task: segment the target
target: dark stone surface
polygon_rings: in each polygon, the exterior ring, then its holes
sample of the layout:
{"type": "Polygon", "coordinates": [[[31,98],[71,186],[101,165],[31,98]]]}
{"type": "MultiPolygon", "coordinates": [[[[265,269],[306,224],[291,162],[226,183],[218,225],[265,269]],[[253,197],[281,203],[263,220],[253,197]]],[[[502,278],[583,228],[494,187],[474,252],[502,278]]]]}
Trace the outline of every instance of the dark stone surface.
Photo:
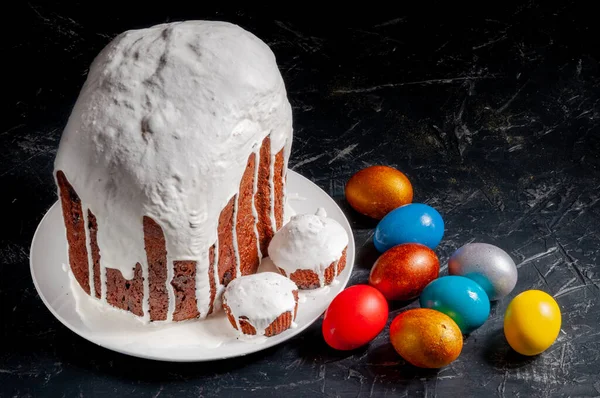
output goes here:
{"type": "MultiPolygon", "coordinates": [[[[502,3],[486,13],[470,9],[438,9],[423,4],[423,9],[398,12],[386,7],[325,12],[302,4],[285,11],[264,9],[231,11],[194,7],[172,10],[147,4],[129,12],[103,2],[42,4],[31,1],[4,15],[2,48],[3,108],[0,120],[0,202],[4,213],[0,239],[0,396],[328,396],[600,396],[600,78],[597,31],[592,9],[574,1],[550,6],[542,2],[502,3]],[[351,352],[334,352],[322,340],[319,321],[292,341],[246,357],[205,364],[177,364],[146,361],[110,352],[79,337],[60,324],[42,304],[30,279],[28,253],[32,235],[41,217],[57,198],[51,172],[58,140],[93,57],[115,35],[124,30],[172,20],[205,18],[235,21],[267,41],[277,55],[295,113],[295,137],[291,167],[316,182],[339,202],[352,222],[359,251],[351,283],[365,282],[376,255],[370,242],[375,222],[356,215],[343,200],[343,185],[354,172],[371,164],[389,164],[407,173],[415,188],[415,200],[435,206],[445,218],[447,235],[436,250],[443,264],[455,249],[470,241],[486,241],[506,249],[519,265],[519,282],[512,295],[495,304],[488,322],[466,339],[462,355],[453,364],[436,372],[410,368],[390,347],[387,329],[367,347],[351,352]],[[513,295],[530,288],[544,289],[556,298],[563,312],[562,332],[553,346],[537,358],[524,358],[509,350],[502,333],[503,313],[513,295]]],[[[395,304],[389,320],[403,309],[395,304]]]]}

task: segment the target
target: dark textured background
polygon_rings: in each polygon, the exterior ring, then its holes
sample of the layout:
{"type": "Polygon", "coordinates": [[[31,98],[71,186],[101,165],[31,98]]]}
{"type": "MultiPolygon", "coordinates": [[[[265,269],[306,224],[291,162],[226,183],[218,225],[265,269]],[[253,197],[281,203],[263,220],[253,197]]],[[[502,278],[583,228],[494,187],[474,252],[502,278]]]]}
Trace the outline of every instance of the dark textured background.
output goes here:
{"type": "MultiPolygon", "coordinates": [[[[0,396],[278,396],[558,396],[600,396],[600,106],[599,37],[593,10],[573,1],[551,6],[541,2],[505,3],[485,12],[472,9],[440,9],[423,3],[420,9],[398,11],[379,5],[367,10],[345,5],[342,10],[325,11],[302,4],[284,11],[268,8],[234,11],[202,7],[171,9],[145,4],[129,11],[105,3],[58,2],[52,5],[31,2],[3,15],[1,50],[2,104],[0,123],[0,202],[3,212],[0,234],[0,396]],[[59,137],[93,57],[110,39],[123,30],[180,19],[220,19],[238,23],[266,41],[277,55],[295,113],[295,136],[291,167],[314,181],[338,201],[353,224],[359,253],[351,283],[365,282],[376,256],[371,241],[375,222],[356,215],[344,202],[343,186],[352,173],[371,164],[391,164],[407,174],[415,187],[415,200],[436,206],[446,220],[446,236],[436,251],[444,265],[452,251],[470,241],[485,241],[506,249],[519,265],[519,283],[511,296],[494,304],[489,322],[466,339],[461,357],[449,366],[438,371],[419,370],[404,364],[388,342],[387,328],[372,344],[352,352],[336,352],[325,346],[320,333],[320,320],[294,340],[247,357],[205,364],[173,364],[139,360],[105,350],[78,337],[54,319],[38,297],[30,279],[28,253],[33,232],[44,213],[56,199],[51,172],[59,137]],[[563,314],[562,332],[554,345],[539,357],[525,359],[509,349],[502,334],[502,316],[511,297],[530,288],[542,289],[556,297],[563,314]]],[[[389,320],[402,309],[395,305],[389,320]]]]}

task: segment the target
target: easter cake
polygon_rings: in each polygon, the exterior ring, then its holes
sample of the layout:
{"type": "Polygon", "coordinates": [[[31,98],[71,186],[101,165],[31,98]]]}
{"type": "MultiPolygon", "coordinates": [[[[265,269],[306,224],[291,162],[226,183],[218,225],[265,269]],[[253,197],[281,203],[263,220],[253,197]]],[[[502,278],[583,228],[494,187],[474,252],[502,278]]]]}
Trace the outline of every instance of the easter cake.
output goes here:
{"type": "Polygon", "coordinates": [[[246,335],[262,335],[269,337],[276,335],[292,327],[297,314],[298,300],[298,288],[291,280],[275,272],[263,272],[255,274],[242,276],[233,280],[225,289],[223,296],[223,308],[232,326],[237,330],[246,335]]]}
{"type": "Polygon", "coordinates": [[[268,247],[268,255],[282,275],[289,277],[300,289],[313,289],[332,284],[337,276],[344,270],[346,263],[346,253],[349,237],[344,228],[336,221],[328,217],[324,209],[320,207],[315,214],[303,214],[295,215],[275,234],[268,247]]]}
{"type": "MultiPolygon", "coordinates": [[[[267,45],[252,34],[233,24],[213,21],[184,21],[128,31],[115,38],[95,59],[61,138],[54,169],[68,243],[68,265],[77,282],[88,295],[106,305],[128,311],[144,321],[179,321],[206,317],[216,309],[224,288],[237,278],[255,273],[273,235],[283,224],[287,166],[292,140],[292,115],[284,84],[273,53],[267,45]]],[[[230,292],[242,284],[231,285],[230,292]]]]}

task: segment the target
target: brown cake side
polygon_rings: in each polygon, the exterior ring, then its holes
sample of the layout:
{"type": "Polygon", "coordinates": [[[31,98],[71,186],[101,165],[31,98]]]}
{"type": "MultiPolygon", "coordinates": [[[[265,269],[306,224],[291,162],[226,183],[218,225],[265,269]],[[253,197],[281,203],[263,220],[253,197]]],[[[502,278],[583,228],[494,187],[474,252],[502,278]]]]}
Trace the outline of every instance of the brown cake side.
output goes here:
{"type": "Polygon", "coordinates": [[[273,177],[274,181],[275,196],[274,199],[274,211],[276,222],[276,227],[278,231],[283,225],[284,205],[284,198],[283,194],[284,186],[284,153],[283,149],[275,156],[274,175],[273,177]]]}
{"type": "Polygon", "coordinates": [[[169,297],[166,289],[167,271],[167,255],[165,238],[161,227],[150,217],[144,215],[143,220],[144,237],[148,268],[149,288],[149,308],[151,320],[166,320],[169,306],[169,297]]]}
{"type": "MultiPolygon", "coordinates": [[[[213,313],[215,300],[216,295],[217,283],[215,276],[215,267],[218,267],[217,261],[216,254],[218,254],[216,250],[216,243],[211,246],[209,253],[209,273],[208,278],[209,276],[210,296],[210,301],[208,313],[209,315],[213,313]]],[[[194,292],[194,299],[195,297],[195,290],[194,292]]]]}
{"type": "Polygon", "coordinates": [[[137,263],[134,269],[134,277],[130,280],[125,279],[120,271],[116,269],[106,268],[106,286],[107,294],[106,298],[108,303],[123,310],[129,311],[138,316],[144,316],[142,303],[144,295],[142,269],[141,265],[137,263]]]}
{"type": "MultiPolygon", "coordinates": [[[[282,275],[287,276],[301,289],[315,289],[320,287],[320,282],[319,277],[313,270],[297,270],[293,272],[288,276],[285,270],[278,267],[278,269],[282,275]]],[[[345,267],[346,263],[346,254],[347,248],[344,248],[342,255],[338,261],[332,263],[325,269],[324,276],[324,284],[329,285],[332,283],[335,277],[341,274],[345,267]]]]}
{"type": "MultiPolygon", "coordinates": [[[[194,318],[199,315],[195,294],[195,287],[196,265],[196,261],[174,261],[174,276],[171,284],[174,290],[176,302],[175,305],[175,310],[173,314],[173,321],[179,321],[194,318]]],[[[210,249],[214,252],[214,247],[210,249]]]]}
{"type": "Polygon", "coordinates": [[[256,156],[253,152],[249,157],[246,168],[241,181],[237,197],[238,203],[238,207],[236,223],[236,231],[238,246],[238,250],[240,261],[240,270],[242,275],[253,274],[258,270],[259,262],[257,239],[255,229],[255,219],[252,208],[253,204],[255,166],[256,156]]]}
{"type": "Polygon", "coordinates": [[[226,285],[235,277],[236,261],[233,244],[233,238],[234,206],[236,198],[235,195],[221,212],[219,220],[218,237],[218,247],[219,251],[218,262],[218,273],[221,285],[226,285]]]}
{"type": "Polygon", "coordinates": [[[267,252],[268,244],[274,233],[271,224],[270,211],[271,207],[270,186],[270,164],[271,160],[270,137],[267,136],[263,141],[259,154],[258,187],[258,191],[255,196],[255,205],[259,221],[257,226],[259,235],[260,249],[264,256],[267,252]]]}
{"type": "Polygon", "coordinates": [[[81,200],[71,185],[62,171],[58,171],[56,175],[60,192],[61,203],[63,211],[63,217],[68,245],[68,251],[70,267],[75,278],[84,291],[89,295],[90,293],[88,254],[86,244],[86,235],[81,200]]]}
{"type": "Polygon", "coordinates": [[[97,241],[97,221],[95,215],[88,209],[88,228],[90,235],[90,245],[92,254],[93,268],[93,278],[95,294],[95,298],[101,298],[101,285],[100,256],[100,252],[97,241]]]}

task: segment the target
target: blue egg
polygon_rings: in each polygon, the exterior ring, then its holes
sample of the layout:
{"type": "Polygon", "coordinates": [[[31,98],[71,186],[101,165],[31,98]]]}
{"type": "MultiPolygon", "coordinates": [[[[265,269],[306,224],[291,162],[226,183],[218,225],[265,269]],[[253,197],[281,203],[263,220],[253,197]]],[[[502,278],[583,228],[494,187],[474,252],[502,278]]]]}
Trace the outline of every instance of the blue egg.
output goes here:
{"type": "Polygon", "coordinates": [[[457,324],[464,334],[469,334],[484,324],[488,318],[490,313],[490,301],[484,289],[473,280],[462,276],[452,276],[447,276],[441,277],[429,283],[422,292],[419,299],[421,307],[433,309],[444,313],[452,318],[457,324]]]}
{"type": "Polygon", "coordinates": [[[377,250],[383,253],[394,246],[405,243],[419,243],[429,247],[431,250],[435,249],[441,240],[444,234],[444,223],[440,214],[433,208],[425,204],[417,203],[411,203],[397,208],[388,213],[379,223],[376,228],[374,236],[374,243],[377,250]]]}

